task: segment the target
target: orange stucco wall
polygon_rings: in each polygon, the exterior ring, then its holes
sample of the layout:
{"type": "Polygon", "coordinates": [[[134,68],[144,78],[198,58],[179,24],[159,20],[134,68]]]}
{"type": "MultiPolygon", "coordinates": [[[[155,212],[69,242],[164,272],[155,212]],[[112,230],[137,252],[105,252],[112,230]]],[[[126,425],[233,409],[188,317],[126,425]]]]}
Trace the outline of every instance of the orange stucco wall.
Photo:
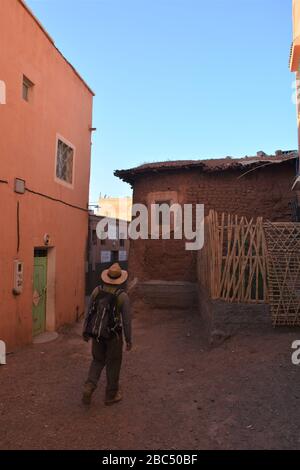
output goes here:
{"type": "MultiPolygon", "coordinates": [[[[300,0],[293,0],[292,7],[293,34],[293,40],[291,52],[290,63],[290,67],[291,71],[295,72],[295,77],[297,85],[296,87],[297,93],[297,107],[296,105],[297,113],[298,135],[298,147],[300,152],[300,103],[299,99],[300,67],[300,0]]],[[[297,190],[297,197],[300,202],[300,192],[297,190]]]]}
{"type": "Polygon", "coordinates": [[[0,105],[0,180],[7,180],[8,184],[0,183],[0,339],[6,341],[9,349],[32,341],[33,248],[44,246],[44,234],[50,234],[50,246],[55,248],[55,277],[52,291],[55,310],[53,329],[73,320],[84,311],[85,254],[89,213],[28,192],[20,196],[14,192],[14,177],[25,179],[27,188],[80,207],[87,209],[89,183],[92,112],[92,93],[59,52],[19,0],[1,0],[0,27],[0,79],[6,83],[6,105],[0,105]],[[73,189],[55,181],[56,134],[61,135],[75,146],[75,172],[73,189]],[[13,262],[16,258],[24,262],[24,282],[22,295],[17,296],[12,295],[13,281],[13,262]],[[22,86],[23,74],[35,84],[28,103],[22,97],[22,86]],[[17,205],[19,201],[19,213],[20,247],[17,253],[17,205]]]}
{"type": "Polygon", "coordinates": [[[300,37],[300,1],[298,0],[293,0],[293,37],[294,41],[297,37],[300,37]]]}
{"type": "Polygon", "coordinates": [[[290,62],[290,67],[291,71],[295,72],[299,71],[300,49],[300,0],[293,0],[292,14],[293,30],[293,39],[291,51],[290,62]]]}

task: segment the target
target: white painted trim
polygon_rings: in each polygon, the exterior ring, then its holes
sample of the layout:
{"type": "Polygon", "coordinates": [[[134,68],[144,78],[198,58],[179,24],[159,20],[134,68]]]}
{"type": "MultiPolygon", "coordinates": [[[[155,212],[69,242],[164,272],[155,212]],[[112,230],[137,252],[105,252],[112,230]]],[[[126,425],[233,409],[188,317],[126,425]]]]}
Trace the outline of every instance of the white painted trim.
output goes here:
{"type": "Polygon", "coordinates": [[[0,340],[0,365],[5,365],[6,363],[6,345],[4,341],[0,340]]]}
{"type": "Polygon", "coordinates": [[[5,105],[6,103],[6,85],[4,81],[0,80],[0,105],[5,105]]]}
{"type": "Polygon", "coordinates": [[[55,301],[55,296],[56,274],[56,247],[48,247],[47,250],[47,281],[46,310],[46,314],[45,331],[53,332],[56,328],[55,301]]]}
{"type": "Polygon", "coordinates": [[[55,157],[54,176],[54,181],[70,189],[74,189],[75,183],[75,178],[76,158],[76,147],[69,141],[60,134],[58,133],[56,134],[55,149],[55,157]],[[61,179],[56,176],[57,156],[57,150],[58,140],[62,141],[64,143],[73,149],[73,169],[72,176],[73,176],[72,180],[72,184],[69,183],[61,179]]]}

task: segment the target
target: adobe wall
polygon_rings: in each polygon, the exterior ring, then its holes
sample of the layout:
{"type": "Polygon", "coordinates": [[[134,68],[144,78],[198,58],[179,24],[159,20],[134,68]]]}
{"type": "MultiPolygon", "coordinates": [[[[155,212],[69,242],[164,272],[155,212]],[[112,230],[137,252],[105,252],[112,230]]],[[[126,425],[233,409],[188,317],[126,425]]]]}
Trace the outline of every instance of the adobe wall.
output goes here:
{"type": "MultiPolygon", "coordinates": [[[[137,179],[134,186],[133,203],[139,203],[148,204],[152,193],[166,193],[166,200],[168,194],[177,193],[177,203],[204,203],[206,215],[211,208],[221,212],[238,214],[249,218],[258,216],[275,221],[291,221],[291,211],[290,204],[296,195],[290,190],[295,174],[295,161],[288,161],[281,164],[271,166],[256,170],[241,178],[241,171],[232,171],[208,173],[203,173],[196,169],[185,171],[158,173],[150,173],[137,179]]],[[[196,282],[196,252],[186,252],[183,240],[138,240],[131,242],[129,261],[130,277],[136,277],[141,281],[155,280],[196,282]]],[[[244,172],[248,171],[246,166],[244,172]]]]}

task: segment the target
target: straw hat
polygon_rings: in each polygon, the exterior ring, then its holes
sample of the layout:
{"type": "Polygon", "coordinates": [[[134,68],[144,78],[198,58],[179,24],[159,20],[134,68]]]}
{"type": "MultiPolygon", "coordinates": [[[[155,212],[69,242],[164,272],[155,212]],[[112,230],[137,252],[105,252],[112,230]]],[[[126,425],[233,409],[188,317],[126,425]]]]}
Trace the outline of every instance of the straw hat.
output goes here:
{"type": "Polygon", "coordinates": [[[118,285],[122,284],[127,280],[128,276],[128,272],[124,270],[122,270],[119,264],[115,262],[110,268],[103,271],[101,275],[101,278],[104,283],[112,285],[118,285]]]}

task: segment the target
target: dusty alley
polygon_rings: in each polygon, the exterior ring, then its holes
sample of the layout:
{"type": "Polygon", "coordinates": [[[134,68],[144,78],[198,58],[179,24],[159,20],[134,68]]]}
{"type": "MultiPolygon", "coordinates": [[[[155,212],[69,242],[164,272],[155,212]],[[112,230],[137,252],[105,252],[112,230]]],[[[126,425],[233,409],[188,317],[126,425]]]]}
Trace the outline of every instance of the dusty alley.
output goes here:
{"type": "Polygon", "coordinates": [[[300,393],[300,368],[291,364],[291,343],[300,336],[295,330],[268,330],[230,338],[218,347],[209,348],[200,333],[201,324],[198,316],[185,312],[144,312],[134,319],[134,350],[125,354],[121,380],[124,400],[111,408],[103,405],[104,375],[89,410],[80,403],[82,387],[90,360],[89,346],[80,339],[81,325],[63,330],[56,341],[47,344],[29,346],[8,356],[8,364],[0,368],[0,449],[240,449],[299,449],[300,393]]]}

